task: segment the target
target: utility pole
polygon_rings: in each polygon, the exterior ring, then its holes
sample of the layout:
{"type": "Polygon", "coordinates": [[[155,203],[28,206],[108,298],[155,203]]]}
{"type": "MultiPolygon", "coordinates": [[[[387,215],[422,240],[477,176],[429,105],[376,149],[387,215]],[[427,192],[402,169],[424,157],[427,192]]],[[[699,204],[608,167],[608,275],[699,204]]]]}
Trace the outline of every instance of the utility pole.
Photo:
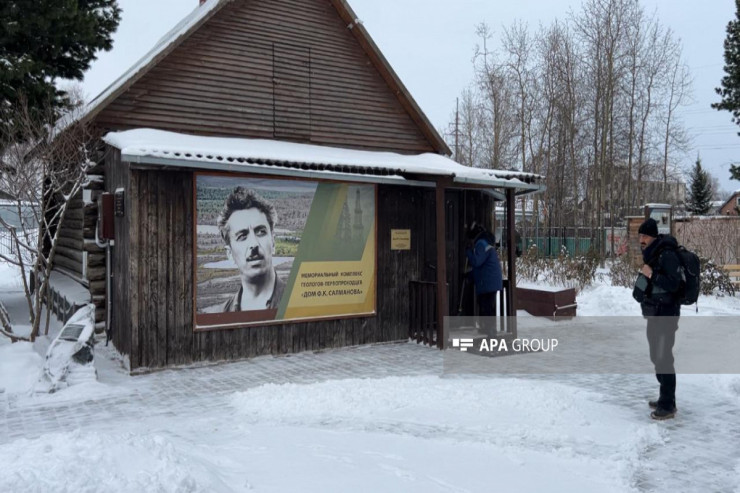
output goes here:
{"type": "Polygon", "coordinates": [[[460,162],[459,159],[459,96],[456,100],[456,109],[455,132],[455,161],[460,162]]]}

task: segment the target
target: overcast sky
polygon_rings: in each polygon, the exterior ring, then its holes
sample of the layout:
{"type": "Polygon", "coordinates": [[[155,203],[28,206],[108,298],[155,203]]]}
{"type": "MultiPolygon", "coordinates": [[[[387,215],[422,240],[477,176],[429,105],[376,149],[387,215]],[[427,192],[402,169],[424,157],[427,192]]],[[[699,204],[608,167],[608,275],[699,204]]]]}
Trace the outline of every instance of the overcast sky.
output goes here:
{"type": "MultiPolygon", "coordinates": [[[[555,19],[565,19],[569,10],[579,10],[582,0],[518,0],[514,2],[485,0],[348,0],[351,6],[408,89],[437,129],[445,127],[453,114],[456,98],[472,79],[472,58],[476,44],[475,25],[486,21],[497,33],[516,20],[524,20],[534,31],[540,23],[548,24],[555,19]]],[[[656,11],[662,24],[671,28],[682,41],[685,60],[693,73],[693,103],[680,110],[693,140],[691,149],[682,162],[684,166],[691,166],[699,152],[704,166],[720,180],[721,187],[727,191],[740,189],[740,182],[729,180],[729,164],[740,161],[740,128],[730,122],[730,113],[713,110],[708,106],[719,99],[714,91],[723,75],[723,43],[726,25],[734,16],[735,4],[734,0],[640,0],[648,12],[656,11]]],[[[95,96],[145,53],[160,37],[197,6],[199,0],[119,0],[123,15],[112,52],[101,54],[86,76],[83,87],[89,99],[95,96]]]]}

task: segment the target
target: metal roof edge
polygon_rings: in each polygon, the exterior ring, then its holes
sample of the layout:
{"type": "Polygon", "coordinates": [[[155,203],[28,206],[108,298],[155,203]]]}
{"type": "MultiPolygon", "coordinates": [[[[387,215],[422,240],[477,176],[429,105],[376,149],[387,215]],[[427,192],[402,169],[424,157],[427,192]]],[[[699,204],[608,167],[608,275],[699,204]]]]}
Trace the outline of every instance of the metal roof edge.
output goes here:
{"type": "Polygon", "coordinates": [[[489,186],[497,186],[507,188],[521,189],[526,190],[529,192],[536,193],[544,190],[544,186],[537,184],[529,184],[522,181],[515,177],[510,179],[500,178],[483,179],[455,176],[452,182],[467,184],[489,186]]]}
{"type": "Polygon", "coordinates": [[[342,180],[355,182],[376,183],[425,187],[435,187],[436,183],[432,181],[411,180],[398,176],[367,175],[332,171],[325,171],[303,170],[265,165],[244,163],[216,162],[186,159],[166,158],[126,154],[121,152],[121,161],[148,167],[158,167],[162,166],[188,168],[197,170],[238,172],[280,176],[321,179],[326,180],[342,180]]]}

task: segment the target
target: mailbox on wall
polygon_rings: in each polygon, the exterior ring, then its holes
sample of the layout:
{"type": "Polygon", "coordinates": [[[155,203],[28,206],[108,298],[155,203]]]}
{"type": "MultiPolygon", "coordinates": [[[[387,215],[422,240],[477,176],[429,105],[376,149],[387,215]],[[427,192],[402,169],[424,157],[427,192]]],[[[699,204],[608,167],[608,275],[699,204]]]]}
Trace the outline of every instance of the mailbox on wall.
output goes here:
{"type": "Polygon", "coordinates": [[[657,222],[659,234],[669,234],[673,235],[672,220],[672,206],[669,204],[645,204],[644,211],[645,219],[652,218],[657,222]]]}
{"type": "Polygon", "coordinates": [[[98,237],[102,240],[115,240],[114,223],[114,195],[110,193],[102,193],[98,199],[98,221],[97,225],[98,229],[98,237]]]}

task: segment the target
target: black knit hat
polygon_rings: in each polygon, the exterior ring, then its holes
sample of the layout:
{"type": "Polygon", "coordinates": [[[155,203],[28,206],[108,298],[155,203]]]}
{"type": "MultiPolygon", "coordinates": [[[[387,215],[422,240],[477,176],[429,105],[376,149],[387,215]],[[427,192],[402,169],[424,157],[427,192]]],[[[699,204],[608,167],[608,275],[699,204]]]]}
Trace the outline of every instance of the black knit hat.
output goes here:
{"type": "Polygon", "coordinates": [[[484,227],[479,224],[475,220],[470,226],[467,232],[467,235],[468,239],[472,240],[476,238],[480,233],[484,231],[484,227]]]}
{"type": "Polygon", "coordinates": [[[638,233],[644,235],[656,238],[658,235],[658,226],[656,221],[652,218],[648,218],[643,222],[639,228],[638,233]]]}

